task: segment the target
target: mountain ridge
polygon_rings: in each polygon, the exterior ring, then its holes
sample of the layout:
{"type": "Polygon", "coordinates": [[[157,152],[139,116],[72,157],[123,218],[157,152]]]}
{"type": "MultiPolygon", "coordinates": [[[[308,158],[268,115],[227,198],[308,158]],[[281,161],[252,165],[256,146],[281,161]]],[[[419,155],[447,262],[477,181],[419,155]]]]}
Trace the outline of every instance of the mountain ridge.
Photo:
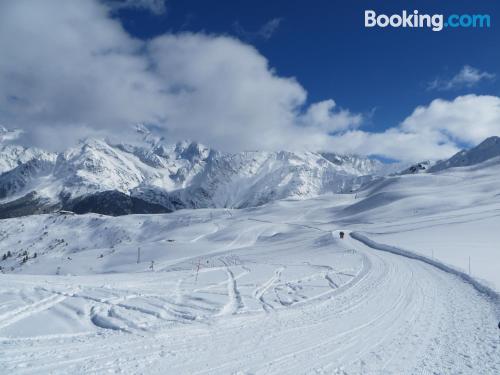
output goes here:
{"type": "Polygon", "coordinates": [[[500,156],[500,137],[496,136],[492,136],[487,138],[475,147],[468,149],[464,149],[460,151],[447,160],[438,162],[427,171],[429,172],[437,172],[445,169],[468,166],[481,163],[495,157],[500,156]]]}
{"type": "MultiPolygon", "coordinates": [[[[144,128],[138,128],[140,141],[135,143],[113,143],[109,140],[90,138],[84,139],[76,145],[56,154],[9,144],[0,148],[0,160],[8,160],[0,172],[0,209],[6,209],[5,203],[13,202],[38,205],[41,201],[49,211],[59,209],[85,211],[82,207],[88,207],[89,212],[99,211],[93,199],[108,207],[105,214],[114,214],[106,199],[118,201],[116,214],[135,213],[134,207],[140,207],[141,214],[150,207],[153,212],[169,212],[182,208],[226,207],[238,208],[261,205],[273,200],[286,198],[302,199],[329,192],[337,193],[348,191],[382,170],[382,163],[363,157],[330,153],[279,151],[245,151],[237,153],[222,152],[193,141],[185,141],[169,144],[162,138],[155,137],[144,128]]],[[[27,208],[26,212],[38,211],[27,208]]]]}
{"type": "MultiPolygon", "coordinates": [[[[76,145],[58,153],[15,145],[11,140],[6,144],[0,143],[0,210],[4,211],[1,217],[18,216],[20,212],[30,213],[50,212],[62,209],[80,213],[91,212],[120,215],[134,213],[153,213],[170,212],[184,208],[207,208],[212,207],[239,208],[257,206],[279,199],[305,199],[328,193],[344,193],[354,191],[369,182],[383,178],[390,169],[380,161],[355,155],[344,155],[331,152],[247,151],[236,153],[221,152],[194,141],[182,141],[175,143],[167,143],[164,138],[154,136],[144,126],[137,126],[136,131],[140,141],[129,143],[114,143],[109,140],[92,138],[83,139],[76,145]],[[11,206],[16,208],[10,215],[11,206]]],[[[500,155],[500,137],[490,137],[474,148],[461,151],[447,160],[434,163],[426,161],[411,166],[396,174],[431,173],[458,166],[476,164],[500,155]]],[[[0,127],[1,134],[18,133],[0,127]]]]}

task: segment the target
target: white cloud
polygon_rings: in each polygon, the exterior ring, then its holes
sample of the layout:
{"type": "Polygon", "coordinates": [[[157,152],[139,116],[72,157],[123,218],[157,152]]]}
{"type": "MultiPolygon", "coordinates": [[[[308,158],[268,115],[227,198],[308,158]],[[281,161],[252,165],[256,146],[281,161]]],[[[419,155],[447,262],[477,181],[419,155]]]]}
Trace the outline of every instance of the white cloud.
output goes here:
{"type": "Polygon", "coordinates": [[[145,9],[150,11],[155,14],[160,14],[165,13],[166,9],[166,0],[106,0],[104,1],[114,9],[123,9],[130,8],[145,9]]]}
{"type": "Polygon", "coordinates": [[[282,18],[273,18],[262,26],[258,31],[258,34],[261,36],[265,39],[269,39],[276,31],[279,27],[282,21],[282,18]]]}
{"type": "Polygon", "coordinates": [[[460,149],[453,143],[441,143],[440,137],[432,136],[421,133],[417,133],[407,132],[398,127],[395,127],[379,133],[374,133],[358,130],[347,132],[332,139],[331,147],[339,152],[351,153],[355,153],[363,155],[376,155],[401,161],[414,162],[430,159],[441,159],[449,157],[460,149]]]}
{"type": "Polygon", "coordinates": [[[442,142],[454,142],[471,145],[478,143],[488,136],[500,134],[500,98],[495,96],[465,95],[467,96],[460,96],[451,101],[436,99],[428,106],[417,107],[411,115],[402,122],[401,129],[407,132],[426,134],[439,134],[442,142]]]}
{"type": "Polygon", "coordinates": [[[341,109],[335,112],[336,105],[335,100],[329,99],[311,105],[301,120],[308,126],[318,127],[327,133],[333,133],[359,127],[363,121],[363,116],[359,114],[354,114],[346,109],[341,109]]]}
{"type": "MultiPolygon", "coordinates": [[[[0,48],[2,55],[0,62],[0,107],[3,111],[1,120],[6,125],[32,129],[44,127],[49,131],[54,127],[67,131],[70,139],[74,128],[89,128],[89,134],[107,129],[112,132],[127,124],[141,121],[154,122],[162,115],[161,85],[149,69],[148,61],[139,55],[142,44],[128,36],[118,23],[109,18],[106,7],[94,1],[81,1],[61,2],[56,0],[36,1],[19,0],[14,2],[2,2],[0,6],[0,48]]],[[[40,143],[57,144],[58,140],[47,133],[46,137],[34,140],[40,143]]]]}
{"type": "Polygon", "coordinates": [[[195,33],[167,34],[146,42],[134,39],[124,31],[119,22],[110,16],[108,6],[95,0],[58,1],[18,0],[0,3],[0,122],[6,126],[22,128],[32,144],[60,150],[85,135],[123,139],[131,125],[138,123],[152,124],[170,140],[193,139],[222,150],[233,151],[253,149],[303,149],[374,154],[410,161],[451,156],[463,144],[474,144],[491,135],[500,133],[500,97],[471,95],[459,97],[452,101],[436,100],[427,106],[419,107],[399,125],[379,134],[363,131],[361,115],[339,107],[330,99],[307,106],[307,92],[295,79],[279,76],[255,48],[232,37],[195,33]]]}
{"type": "Polygon", "coordinates": [[[173,138],[194,137],[216,146],[228,149],[285,147],[287,142],[293,142],[293,135],[300,130],[295,124],[295,110],[305,102],[306,92],[294,79],[279,77],[269,69],[267,61],[257,50],[234,39],[226,37],[218,37],[196,34],[165,35],[153,41],[149,47],[150,55],[155,62],[160,80],[166,84],[169,98],[166,104],[166,125],[173,138]]]}
{"type": "Polygon", "coordinates": [[[81,0],[73,2],[21,0],[14,2],[3,2],[0,6],[0,49],[3,53],[0,63],[0,106],[3,110],[0,120],[11,127],[18,126],[28,130],[34,144],[62,148],[64,144],[84,135],[123,135],[123,129],[135,123],[150,123],[162,128],[172,141],[184,138],[195,139],[224,150],[296,148],[320,148],[327,144],[326,128],[347,122],[357,116],[345,111],[326,111],[321,119],[322,124],[304,124],[302,113],[306,100],[306,90],[293,78],[280,77],[269,66],[267,61],[255,48],[231,37],[186,33],[175,35],[167,34],[147,42],[132,39],[123,29],[117,20],[110,18],[108,6],[96,1],[81,0]]]}
{"type": "Polygon", "coordinates": [[[482,81],[491,81],[496,77],[495,74],[485,72],[475,68],[468,65],[465,65],[457,74],[450,79],[437,78],[429,83],[428,88],[430,90],[448,90],[466,87],[470,88],[476,85],[482,81]]]}
{"type": "Polygon", "coordinates": [[[489,96],[468,95],[458,97],[451,101],[436,99],[427,106],[420,106],[398,126],[379,133],[371,133],[359,130],[350,131],[333,138],[331,146],[342,152],[354,152],[362,154],[375,154],[400,160],[411,161],[418,161],[426,159],[440,159],[449,157],[458,151],[464,146],[472,146],[493,135],[500,135],[500,98],[495,96],[489,96]]]}
{"type": "Polygon", "coordinates": [[[257,31],[248,31],[237,21],[232,24],[237,34],[242,38],[250,40],[258,38],[262,38],[266,40],[270,39],[279,27],[283,20],[282,18],[273,18],[260,27],[257,31]]]}

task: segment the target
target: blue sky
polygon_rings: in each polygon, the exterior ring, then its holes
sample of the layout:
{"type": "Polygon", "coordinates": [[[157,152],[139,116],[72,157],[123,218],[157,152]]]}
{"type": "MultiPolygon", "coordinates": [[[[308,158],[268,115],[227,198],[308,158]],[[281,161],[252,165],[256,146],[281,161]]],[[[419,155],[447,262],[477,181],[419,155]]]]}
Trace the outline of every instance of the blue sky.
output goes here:
{"type": "Polygon", "coordinates": [[[107,138],[115,142],[134,140],[133,127],[140,122],[172,142],[187,139],[198,141],[223,151],[260,150],[301,150],[352,153],[406,161],[447,158],[462,148],[472,146],[492,135],[500,135],[499,54],[499,5],[490,1],[455,0],[451,1],[315,1],[313,6],[307,1],[107,0],[76,0],[65,2],[57,0],[19,0],[0,3],[0,125],[24,129],[22,143],[58,150],[85,137],[107,138]],[[367,8],[390,15],[405,10],[433,14],[490,14],[491,28],[447,29],[437,33],[428,29],[364,28],[364,12],[367,8]]]}
{"type": "Polygon", "coordinates": [[[494,74],[498,72],[500,57],[500,28],[496,26],[500,19],[500,4],[490,1],[455,0],[451,1],[424,0],[414,1],[331,1],[325,0],[311,1],[232,1],[168,0],[165,13],[155,14],[146,10],[130,9],[120,11],[118,15],[127,31],[140,38],[151,38],[166,32],[192,31],[231,35],[255,46],[270,62],[280,75],[296,77],[307,90],[309,101],[314,102],[333,97],[338,104],[359,112],[370,114],[373,128],[379,130],[394,126],[410,114],[417,105],[425,105],[437,97],[449,99],[468,93],[499,95],[498,79],[480,81],[471,87],[461,85],[448,90],[428,90],[429,83],[436,79],[449,80],[466,65],[494,74]],[[388,14],[417,9],[422,13],[457,14],[491,14],[493,27],[487,29],[451,29],[439,32],[422,29],[367,29],[363,27],[365,9],[388,14]],[[258,31],[272,20],[279,20],[279,24],[270,37],[258,36],[258,31]]]}

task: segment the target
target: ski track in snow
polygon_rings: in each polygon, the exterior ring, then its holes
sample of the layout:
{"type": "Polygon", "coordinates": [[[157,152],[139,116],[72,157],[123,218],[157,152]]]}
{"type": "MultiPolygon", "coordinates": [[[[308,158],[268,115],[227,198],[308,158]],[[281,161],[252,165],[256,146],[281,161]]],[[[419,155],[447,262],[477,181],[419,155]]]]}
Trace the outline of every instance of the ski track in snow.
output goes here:
{"type": "Polygon", "coordinates": [[[29,317],[29,316],[45,310],[49,309],[54,306],[66,299],[66,297],[55,294],[18,309],[12,311],[6,314],[0,316],[0,329],[8,326],[18,321],[29,317]]]}
{"type": "MultiPolygon", "coordinates": [[[[5,290],[14,295],[17,289],[22,298],[13,301],[11,309],[0,308],[0,373],[17,374],[98,374],[102,373],[207,374],[500,374],[500,345],[494,306],[488,299],[461,278],[414,259],[376,250],[352,238],[339,241],[331,237],[331,243],[312,245],[317,238],[327,241],[329,230],[308,225],[256,219],[249,219],[245,228],[223,247],[206,253],[207,266],[194,273],[192,269],[179,267],[190,257],[162,268],[162,272],[96,276],[98,282],[88,278],[36,278],[20,275],[4,277],[5,290]],[[16,337],[11,329],[17,325],[43,324],[35,317],[44,314],[46,320],[62,316],[85,327],[74,333],[56,333],[16,337]],[[273,227],[289,225],[301,233],[300,239],[281,244],[288,236],[262,247],[254,245],[266,227],[273,227]]],[[[208,231],[192,240],[197,243],[224,230],[218,223],[215,231],[208,231]]]]}

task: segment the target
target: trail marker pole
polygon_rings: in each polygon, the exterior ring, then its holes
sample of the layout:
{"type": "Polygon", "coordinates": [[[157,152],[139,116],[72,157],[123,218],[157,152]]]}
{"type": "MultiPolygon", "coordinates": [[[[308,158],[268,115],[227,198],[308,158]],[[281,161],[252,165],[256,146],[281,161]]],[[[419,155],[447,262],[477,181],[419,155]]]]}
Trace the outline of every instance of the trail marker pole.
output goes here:
{"type": "Polygon", "coordinates": [[[468,260],[468,265],[469,277],[471,274],[471,258],[469,255],[468,260]]]}
{"type": "Polygon", "coordinates": [[[199,270],[201,266],[201,260],[198,260],[196,273],[195,282],[196,284],[197,282],[199,270]]]}
{"type": "Polygon", "coordinates": [[[141,263],[140,262],[140,247],[138,247],[137,254],[137,264],[141,263]]]}

